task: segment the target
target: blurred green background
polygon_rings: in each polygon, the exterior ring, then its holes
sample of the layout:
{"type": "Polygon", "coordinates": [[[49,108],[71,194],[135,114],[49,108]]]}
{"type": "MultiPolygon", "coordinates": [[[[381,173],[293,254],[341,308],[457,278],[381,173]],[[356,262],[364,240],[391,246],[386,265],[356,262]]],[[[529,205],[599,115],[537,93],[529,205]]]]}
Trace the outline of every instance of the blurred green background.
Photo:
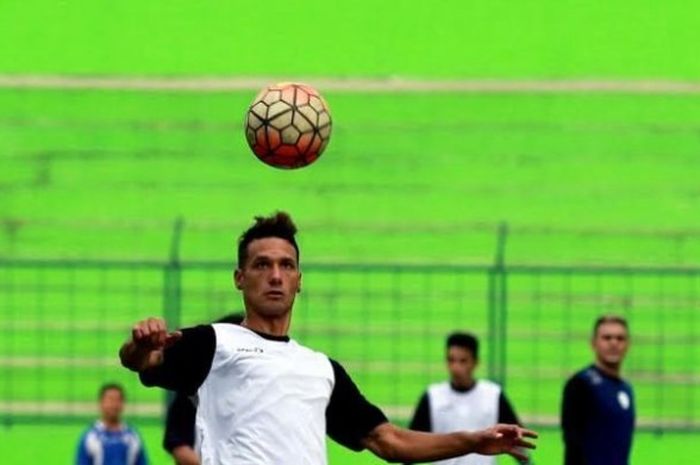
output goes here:
{"type": "MultiPolygon", "coordinates": [[[[98,2],[0,1],[0,74],[25,83],[0,85],[0,258],[38,263],[24,269],[0,264],[0,325],[7,334],[0,343],[1,410],[0,451],[16,463],[69,463],[87,411],[12,410],[23,402],[80,402],[89,413],[93,393],[106,376],[125,382],[136,405],[147,407],[133,418],[144,433],[153,463],[169,463],[159,448],[160,431],[150,407],[160,403],[160,393],[141,389],[111,358],[131,321],[167,308],[159,270],[146,267],[86,269],[49,260],[168,260],[177,217],[184,221],[179,250],[182,261],[233,261],[236,236],[255,215],[285,208],[300,225],[304,263],[330,265],[307,273],[309,297],[298,305],[295,337],[344,361],[364,391],[403,423],[426,382],[442,379],[441,337],[455,327],[478,331],[487,346],[482,375],[495,374],[487,357],[498,353],[489,329],[486,276],[432,271],[347,273],[331,267],[342,263],[422,266],[426,264],[491,266],[499,244],[499,226],[507,224],[506,262],[515,265],[681,268],[673,275],[595,274],[590,278],[537,272],[513,275],[509,309],[508,392],[525,419],[546,425],[536,463],[560,463],[561,446],[555,422],[562,379],[590,360],[585,341],[592,317],[602,311],[625,312],[640,336],[629,357],[630,379],[639,389],[642,412],[656,421],[679,422],[676,428],[651,427],[636,436],[633,464],[651,464],[663,459],[686,463],[697,457],[698,373],[697,273],[681,271],[700,264],[700,92],[691,86],[679,91],[668,83],[695,83],[700,78],[698,8],[683,2],[457,2],[265,2],[98,2]],[[314,166],[295,172],[277,171],[258,162],[246,147],[242,129],[243,114],[257,89],[191,91],[43,88],[29,85],[31,75],[74,78],[97,77],[166,78],[254,78],[258,81],[374,79],[389,86],[384,92],[319,87],[331,106],[335,129],[327,152],[314,166]],[[515,91],[401,91],[390,87],[402,79],[438,84],[489,81],[514,84],[515,91]],[[575,91],[573,81],[620,83],[618,91],[575,91]],[[522,90],[527,82],[539,82],[545,91],[522,90]],[[653,80],[647,93],[628,90],[653,80]],[[368,334],[375,345],[361,346],[368,334]],[[387,356],[366,356],[369,349],[387,356]]],[[[227,268],[215,267],[183,277],[186,291],[177,315],[183,324],[192,324],[241,306],[230,288],[227,268]]],[[[331,445],[331,464],[376,463],[367,453],[358,456],[331,445]]]]}

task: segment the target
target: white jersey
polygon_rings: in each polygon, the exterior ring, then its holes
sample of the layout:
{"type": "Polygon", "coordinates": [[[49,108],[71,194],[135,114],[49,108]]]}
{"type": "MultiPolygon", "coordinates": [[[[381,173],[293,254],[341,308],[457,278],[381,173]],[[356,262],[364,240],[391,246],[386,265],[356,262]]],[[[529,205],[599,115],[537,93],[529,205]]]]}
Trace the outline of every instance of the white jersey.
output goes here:
{"type": "Polygon", "coordinates": [[[222,323],[183,330],[183,338],[165,352],[163,365],[140,374],[144,384],[161,386],[187,394],[198,394],[198,403],[195,425],[196,442],[203,465],[327,465],[325,435],[354,450],[362,450],[362,439],[374,428],[387,420],[380,410],[366,401],[342,367],[323,354],[302,346],[287,337],[278,337],[260,334],[238,325],[222,323]]]}
{"type": "MultiPolygon", "coordinates": [[[[440,433],[480,430],[493,426],[504,418],[500,405],[506,405],[506,417],[511,423],[515,417],[510,407],[504,399],[500,386],[492,382],[484,380],[478,380],[473,387],[466,390],[458,390],[452,387],[449,382],[438,383],[430,385],[422,399],[418,410],[424,412],[420,419],[415,416],[411,428],[424,430],[440,433]],[[415,428],[419,422],[423,425],[415,428]]],[[[435,463],[441,465],[495,465],[496,461],[495,457],[476,454],[471,454],[441,461],[435,463]]]]}
{"type": "Polygon", "coordinates": [[[209,375],[198,391],[199,401],[196,420],[196,436],[201,449],[202,465],[250,465],[287,463],[292,456],[297,464],[326,464],[325,434],[326,430],[325,413],[335,381],[331,363],[326,356],[299,345],[295,341],[283,342],[265,339],[244,327],[228,324],[213,325],[216,333],[217,347],[209,375]],[[295,431],[295,436],[289,436],[289,431],[295,431]]]}

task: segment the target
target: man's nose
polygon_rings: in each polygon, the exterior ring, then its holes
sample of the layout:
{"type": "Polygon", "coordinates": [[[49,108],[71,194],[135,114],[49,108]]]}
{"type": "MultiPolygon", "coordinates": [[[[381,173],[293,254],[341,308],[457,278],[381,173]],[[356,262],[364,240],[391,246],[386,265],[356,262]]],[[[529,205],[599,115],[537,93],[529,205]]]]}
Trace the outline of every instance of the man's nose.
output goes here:
{"type": "Polygon", "coordinates": [[[281,277],[282,275],[280,266],[276,264],[271,267],[271,271],[269,276],[270,282],[281,282],[281,277]]]}

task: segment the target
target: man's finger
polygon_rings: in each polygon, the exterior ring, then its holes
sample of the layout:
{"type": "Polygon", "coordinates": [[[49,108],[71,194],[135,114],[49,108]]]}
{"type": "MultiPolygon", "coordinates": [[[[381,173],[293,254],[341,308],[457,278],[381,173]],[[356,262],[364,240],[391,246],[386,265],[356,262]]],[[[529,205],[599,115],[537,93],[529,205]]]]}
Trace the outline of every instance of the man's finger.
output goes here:
{"type": "Polygon", "coordinates": [[[159,333],[165,330],[165,329],[161,323],[161,320],[154,318],[152,318],[148,320],[148,324],[149,330],[151,333],[159,333]]]}
{"type": "Polygon", "coordinates": [[[509,450],[508,454],[512,456],[522,462],[525,462],[529,460],[529,456],[524,452],[519,450],[516,448],[509,450]]]}
{"type": "Polygon", "coordinates": [[[144,321],[139,323],[139,327],[141,334],[141,338],[148,338],[150,335],[150,331],[149,326],[147,321],[144,321]]]}
{"type": "Polygon", "coordinates": [[[148,337],[150,333],[148,329],[147,321],[139,321],[133,328],[132,333],[134,340],[139,341],[144,339],[148,337]]]}
{"type": "Polygon", "coordinates": [[[531,449],[536,449],[536,445],[534,443],[527,441],[520,439],[522,440],[517,440],[516,443],[517,446],[520,447],[531,449]]]}
{"type": "Polygon", "coordinates": [[[521,427],[522,436],[525,437],[534,438],[538,438],[538,434],[534,431],[522,428],[521,427]]]}
{"type": "Polygon", "coordinates": [[[175,331],[173,332],[168,334],[165,340],[164,345],[166,348],[171,346],[181,339],[182,337],[182,332],[180,331],[175,331]]]}

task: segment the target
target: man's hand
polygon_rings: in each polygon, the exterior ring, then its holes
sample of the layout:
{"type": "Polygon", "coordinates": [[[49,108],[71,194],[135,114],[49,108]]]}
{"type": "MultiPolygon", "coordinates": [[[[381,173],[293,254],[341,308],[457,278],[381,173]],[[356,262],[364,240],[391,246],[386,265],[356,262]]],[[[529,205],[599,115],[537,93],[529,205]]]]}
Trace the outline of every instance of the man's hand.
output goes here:
{"type": "Polygon", "coordinates": [[[171,452],[174,459],[177,465],[201,465],[198,457],[194,450],[190,446],[184,445],[173,448],[171,452]]]}
{"type": "Polygon", "coordinates": [[[138,322],[132,329],[132,335],[131,340],[127,341],[122,347],[120,351],[120,357],[122,365],[134,371],[141,372],[161,364],[164,350],[172,345],[182,337],[182,333],[178,330],[169,334],[165,321],[159,318],[151,318],[138,322]]]}
{"type": "Polygon", "coordinates": [[[484,455],[508,454],[522,461],[527,461],[528,459],[525,449],[534,449],[535,445],[531,442],[527,441],[526,438],[538,438],[536,433],[516,425],[509,425],[499,424],[484,430],[474,432],[475,437],[474,452],[484,455]]]}

